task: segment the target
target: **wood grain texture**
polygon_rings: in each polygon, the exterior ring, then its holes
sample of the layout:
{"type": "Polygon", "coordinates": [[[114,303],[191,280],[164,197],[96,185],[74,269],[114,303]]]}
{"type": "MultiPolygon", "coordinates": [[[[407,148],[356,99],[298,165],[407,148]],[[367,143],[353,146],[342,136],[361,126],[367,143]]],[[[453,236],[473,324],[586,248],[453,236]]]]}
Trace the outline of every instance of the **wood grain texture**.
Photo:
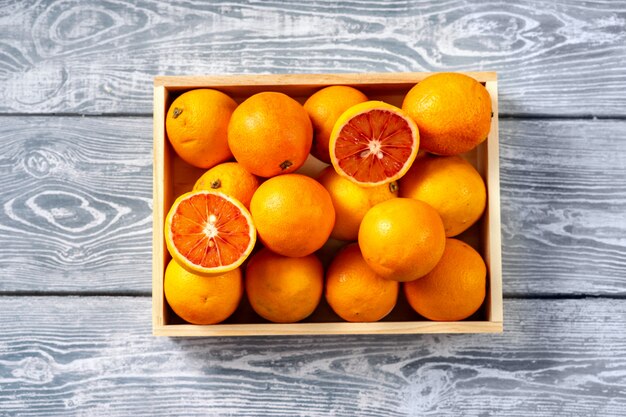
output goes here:
{"type": "Polygon", "coordinates": [[[626,110],[626,2],[614,1],[554,1],[528,0],[514,3],[491,0],[472,2],[453,0],[442,2],[400,0],[382,3],[374,0],[334,1],[255,1],[171,2],[163,0],[55,1],[3,1],[0,7],[0,113],[150,113],[154,75],[321,72],[375,72],[489,70],[500,72],[502,114],[623,115],[626,110]]]}
{"type": "Polygon", "coordinates": [[[155,416],[176,415],[284,415],[391,416],[413,415],[478,416],[624,416],[626,406],[626,303],[619,300],[506,300],[506,332],[501,335],[341,336],[186,339],[153,338],[150,334],[150,298],[14,297],[0,297],[0,308],[4,319],[0,323],[0,415],[56,415],[125,416],[136,413],[155,416]]]}
{"type": "MultiPolygon", "coordinates": [[[[150,292],[151,263],[151,145],[151,120],[147,118],[3,117],[0,126],[0,248],[0,291],[150,292]]],[[[624,244],[626,223],[626,121],[596,120],[529,120],[503,119],[500,124],[503,278],[504,293],[510,295],[587,294],[626,295],[626,248],[624,244]]]]}
{"type": "Polygon", "coordinates": [[[626,125],[625,121],[500,120],[501,194],[504,292],[509,295],[530,294],[626,294],[626,125]]]}
{"type": "Polygon", "coordinates": [[[312,0],[227,1],[105,0],[0,0],[0,416],[254,415],[423,416],[626,416],[626,244],[626,2],[605,0],[505,1],[312,0]],[[148,117],[58,117],[62,114],[149,115],[152,110],[152,82],[155,75],[440,71],[499,71],[500,112],[510,116],[607,117],[621,120],[500,119],[503,291],[510,296],[617,296],[613,298],[549,299],[505,299],[505,334],[479,335],[336,336],[172,339],[151,337],[150,297],[30,296],[24,293],[149,294],[151,261],[152,120],[148,117]]]}
{"type": "Polygon", "coordinates": [[[151,122],[149,118],[3,117],[0,126],[0,242],[0,274],[0,291],[31,291],[35,292],[58,291],[95,292],[104,291],[150,291],[151,191],[152,162],[151,155],[151,122]]]}

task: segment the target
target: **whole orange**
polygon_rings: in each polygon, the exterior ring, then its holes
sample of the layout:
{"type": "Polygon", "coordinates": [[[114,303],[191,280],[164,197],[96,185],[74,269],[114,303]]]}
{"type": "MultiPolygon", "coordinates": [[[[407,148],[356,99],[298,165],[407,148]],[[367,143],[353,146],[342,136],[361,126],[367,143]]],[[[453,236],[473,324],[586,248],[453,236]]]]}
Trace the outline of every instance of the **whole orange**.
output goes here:
{"type": "Polygon", "coordinates": [[[403,282],[415,280],[430,272],[440,260],[445,246],[445,233],[443,223],[437,211],[426,203],[416,200],[405,198],[397,198],[382,202],[370,209],[363,219],[359,229],[358,242],[365,260],[373,270],[384,278],[403,282]]]}
{"type": "Polygon", "coordinates": [[[303,165],[309,153],[312,142],[312,126],[308,114],[298,102],[283,93],[273,92],[263,92],[251,96],[239,105],[232,115],[228,128],[228,143],[235,158],[246,170],[253,174],[263,177],[271,177],[281,174],[293,172],[303,165]]]}
{"type": "Polygon", "coordinates": [[[376,274],[366,263],[357,244],[350,244],[336,255],[329,267],[326,276],[326,285],[325,296],[328,303],[335,312],[346,321],[355,322],[374,322],[380,320],[390,313],[396,304],[399,290],[399,282],[385,279],[376,274]]]}
{"type": "Polygon", "coordinates": [[[327,163],[331,162],[329,151],[329,142],[331,133],[335,123],[341,114],[349,108],[356,104],[364,102],[368,100],[367,96],[355,88],[347,86],[330,86],[319,90],[309,97],[304,104],[305,109],[309,115],[313,125],[314,133],[311,154],[322,161],[327,163]]]}
{"type": "Polygon", "coordinates": [[[414,120],[418,126],[421,140],[420,148],[441,155],[454,155],[466,152],[474,148],[486,139],[490,130],[492,111],[490,95],[484,86],[473,78],[459,73],[439,73],[426,78],[413,87],[406,95],[402,107],[414,120]]]}
{"type": "Polygon", "coordinates": [[[234,198],[241,202],[245,207],[249,209],[250,201],[259,184],[258,178],[244,169],[239,163],[233,162],[227,162],[218,165],[210,169],[199,178],[193,187],[193,191],[204,190],[221,192],[234,198]]]}
{"type": "Polygon", "coordinates": [[[252,257],[246,268],[245,288],[248,299],[255,312],[269,321],[281,323],[290,323],[300,321],[312,314],[321,299],[323,288],[324,271],[320,260],[313,254],[303,257],[295,258],[283,256],[272,252],[265,247],[252,257]]]}
{"type": "Polygon", "coordinates": [[[457,239],[448,238],[446,242],[445,251],[440,261],[432,271],[418,280],[404,284],[404,292],[409,303],[416,312],[431,320],[444,321],[453,321],[465,319],[475,313],[481,307],[486,295],[486,266],[482,258],[472,247],[457,239]]]}
{"type": "Polygon", "coordinates": [[[339,175],[331,165],[323,170],[317,180],[326,188],[330,195],[335,209],[336,217],[335,225],[331,233],[332,238],[341,240],[352,241],[357,239],[360,224],[367,211],[376,204],[398,196],[398,185],[395,181],[390,183],[367,188],[362,187],[339,175]]]}
{"type": "Polygon", "coordinates": [[[243,286],[241,270],[237,268],[219,276],[205,277],[194,274],[181,267],[175,260],[171,260],[166,269],[164,280],[164,291],[167,302],[175,313],[189,323],[202,325],[218,323],[228,318],[237,308],[243,294],[243,286]]]}
{"type": "Polygon", "coordinates": [[[210,89],[195,89],[182,94],[174,100],[170,106],[166,116],[166,129],[169,140],[177,154],[187,163],[197,167],[206,169],[231,158],[232,154],[228,146],[227,131],[231,115],[237,106],[236,102],[224,93],[210,89]]]}
{"type": "Polygon", "coordinates": [[[300,257],[308,255],[322,247],[329,237],[335,222],[335,213],[330,195],[320,183],[309,177],[298,174],[287,174],[271,178],[260,185],[251,200],[250,209],[259,237],[263,244],[276,253],[287,256],[300,257]]]}
{"type": "Polygon", "coordinates": [[[419,155],[406,175],[400,179],[400,196],[417,199],[427,203],[437,210],[441,217],[448,237],[455,236],[463,232],[475,223],[481,217],[486,205],[486,187],[479,173],[470,163],[458,156],[435,156],[424,153],[419,155]]]}

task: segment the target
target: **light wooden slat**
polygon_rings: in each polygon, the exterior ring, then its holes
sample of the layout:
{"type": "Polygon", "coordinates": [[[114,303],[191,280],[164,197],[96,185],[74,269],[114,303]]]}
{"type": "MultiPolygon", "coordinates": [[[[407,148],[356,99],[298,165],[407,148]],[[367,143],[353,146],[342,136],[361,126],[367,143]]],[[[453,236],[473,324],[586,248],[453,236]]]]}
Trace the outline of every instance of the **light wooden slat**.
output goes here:
{"type": "Polygon", "coordinates": [[[491,120],[490,134],[485,145],[487,149],[486,153],[487,157],[483,157],[484,153],[479,153],[477,164],[479,172],[485,172],[484,176],[488,195],[486,211],[482,227],[485,238],[485,260],[488,267],[488,273],[490,277],[487,298],[487,319],[490,321],[503,322],[502,300],[503,296],[502,269],[501,213],[500,186],[500,165],[499,111],[497,82],[487,81],[485,86],[491,96],[493,113],[491,120]],[[492,140],[495,136],[496,140],[492,140]]]}
{"type": "MultiPolygon", "coordinates": [[[[152,247],[152,291],[153,315],[152,322],[154,327],[164,325],[164,319],[166,312],[163,294],[163,272],[157,277],[156,271],[163,271],[163,259],[168,254],[162,238],[164,227],[163,218],[160,214],[166,210],[165,205],[171,204],[171,187],[165,187],[160,178],[171,178],[172,173],[169,153],[165,151],[164,145],[153,138],[153,213],[152,220],[153,234],[151,243],[152,247]]],[[[166,89],[162,87],[154,87],[153,134],[154,138],[161,138],[165,142],[165,117],[169,95],[166,89]]]]}
{"type": "Polygon", "coordinates": [[[495,335],[435,335],[287,337],[185,339],[154,338],[150,334],[150,298],[118,297],[0,297],[0,387],[0,413],[8,415],[81,415],[114,417],[135,414],[158,416],[173,415],[335,415],[339,416],[466,415],[530,416],[579,415],[623,416],[626,405],[626,306],[623,300],[506,300],[505,334],[495,335]]]}
{"type": "MultiPolygon", "coordinates": [[[[407,321],[363,323],[335,322],[315,322],[282,324],[270,323],[223,324],[202,326],[187,324],[181,325],[153,326],[153,335],[158,336],[189,337],[216,336],[271,336],[294,335],[348,335],[371,334],[387,335],[400,334],[425,334],[442,333],[446,334],[461,333],[500,333],[503,329],[503,323],[499,322],[482,320],[482,321],[445,322],[423,321],[407,321]]],[[[157,322],[163,322],[162,315],[157,322]]],[[[416,320],[419,318],[411,311],[416,320]]],[[[503,307],[499,306],[500,312],[503,307]]]]}
{"type": "Polygon", "coordinates": [[[243,73],[338,72],[473,71],[488,70],[500,73],[501,109],[502,114],[623,115],[626,110],[626,2],[577,0],[504,2],[492,0],[431,2],[427,1],[328,1],[234,2],[223,0],[206,3],[157,0],[60,2],[4,2],[0,7],[0,113],[150,113],[152,106],[152,78],[157,75],[183,75],[243,73]]]}
{"type": "MultiPolygon", "coordinates": [[[[202,88],[208,85],[227,88],[232,87],[238,88],[242,91],[249,94],[251,87],[259,87],[263,90],[271,90],[275,87],[286,88],[292,87],[313,88],[308,94],[311,94],[326,85],[342,84],[346,85],[383,87],[387,84],[392,84],[395,91],[399,86],[406,85],[407,91],[416,83],[431,75],[431,72],[398,72],[396,73],[335,73],[273,74],[238,75],[178,76],[156,76],[153,85],[166,87],[170,90],[185,90],[195,88],[202,88]]],[[[480,82],[497,81],[497,74],[493,72],[474,72],[458,71],[474,78],[480,82]]]]}
{"type": "MultiPolygon", "coordinates": [[[[122,291],[151,291],[151,235],[152,127],[150,118],[3,117],[0,126],[0,242],[1,291],[122,291]]],[[[626,232],[626,121],[593,120],[500,120],[501,183],[504,294],[626,294],[626,249],[622,243],[626,232]]]]}

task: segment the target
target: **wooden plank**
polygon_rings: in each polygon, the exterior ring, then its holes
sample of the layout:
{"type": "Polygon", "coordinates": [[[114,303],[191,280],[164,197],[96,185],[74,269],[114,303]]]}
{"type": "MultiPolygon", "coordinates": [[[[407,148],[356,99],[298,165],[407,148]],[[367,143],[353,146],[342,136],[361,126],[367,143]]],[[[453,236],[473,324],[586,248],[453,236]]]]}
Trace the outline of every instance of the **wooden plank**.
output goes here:
{"type": "Polygon", "coordinates": [[[0,297],[0,387],[0,413],[8,415],[59,415],[124,416],[138,412],[154,416],[177,415],[336,415],[340,416],[459,415],[537,416],[572,415],[623,416],[626,409],[626,306],[623,300],[597,299],[575,300],[505,300],[505,334],[493,335],[338,336],[188,339],[153,338],[150,334],[150,299],[142,297],[4,297],[0,297]]]}
{"type": "MultiPolygon", "coordinates": [[[[151,243],[152,126],[150,118],[10,117],[3,117],[0,126],[0,241],[0,291],[151,292],[151,243]]],[[[626,294],[626,249],[622,241],[626,233],[626,121],[596,120],[530,120],[500,119],[500,165],[504,293],[509,295],[558,294],[626,294]]]]}
{"type": "Polygon", "coordinates": [[[575,121],[541,120],[529,121],[501,120],[500,127],[501,189],[503,256],[503,278],[505,295],[532,294],[626,294],[626,246],[624,242],[626,231],[626,123],[622,121],[575,121]]]}
{"type": "Polygon", "coordinates": [[[548,3],[538,0],[511,3],[486,0],[470,3],[458,0],[446,2],[366,2],[357,0],[329,3],[322,1],[302,2],[298,0],[240,3],[222,0],[202,4],[159,0],[59,2],[50,1],[5,3],[0,10],[0,26],[3,35],[0,44],[0,113],[150,113],[153,76],[244,73],[335,72],[379,72],[485,70],[500,72],[502,114],[623,115],[626,110],[626,30],[626,2],[563,0],[548,3]]]}
{"type": "Polygon", "coordinates": [[[151,120],[147,118],[13,117],[4,117],[0,126],[0,202],[0,269],[3,278],[0,282],[0,291],[148,292],[150,287],[151,257],[152,193],[151,120]]]}
{"type": "MultiPolygon", "coordinates": [[[[151,242],[152,127],[150,118],[3,117],[0,126],[0,140],[3,146],[0,155],[0,268],[3,278],[0,282],[0,291],[150,292],[151,242]]],[[[500,121],[503,276],[504,293],[511,295],[556,294],[626,294],[626,249],[622,243],[626,232],[626,121],[594,120],[521,120],[505,119],[500,121]]]]}

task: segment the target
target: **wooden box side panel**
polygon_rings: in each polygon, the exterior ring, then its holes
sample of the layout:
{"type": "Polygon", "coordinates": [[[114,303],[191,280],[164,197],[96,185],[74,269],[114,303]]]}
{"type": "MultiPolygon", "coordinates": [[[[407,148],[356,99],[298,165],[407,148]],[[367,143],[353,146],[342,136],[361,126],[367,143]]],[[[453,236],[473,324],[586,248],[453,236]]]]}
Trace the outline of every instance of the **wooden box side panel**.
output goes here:
{"type": "Polygon", "coordinates": [[[485,239],[485,248],[484,252],[489,271],[489,284],[487,319],[492,322],[503,322],[502,275],[501,242],[500,195],[499,157],[498,94],[497,81],[486,81],[486,87],[491,97],[493,114],[490,131],[486,146],[487,150],[486,179],[488,194],[487,212],[485,218],[486,229],[484,233],[485,239]]]}
{"type": "Polygon", "coordinates": [[[191,325],[186,324],[170,326],[161,326],[154,329],[154,334],[160,336],[252,336],[283,335],[306,335],[383,334],[417,334],[440,333],[497,333],[502,331],[500,323],[494,323],[487,321],[464,321],[460,322],[410,321],[408,322],[385,322],[363,323],[334,322],[330,323],[305,323],[283,324],[273,323],[251,324],[226,324],[205,326],[191,325]]]}
{"type": "MultiPolygon", "coordinates": [[[[239,92],[243,90],[251,94],[257,91],[274,87],[281,89],[285,93],[300,89],[318,88],[322,86],[337,84],[360,86],[358,87],[376,86],[385,89],[388,85],[399,86],[404,83],[406,87],[410,87],[416,83],[433,74],[428,72],[408,72],[404,73],[356,73],[334,74],[270,74],[248,75],[221,75],[199,76],[159,76],[154,79],[155,86],[163,86],[172,91],[210,86],[231,87],[229,91],[239,92]]],[[[495,72],[461,72],[474,78],[480,82],[496,81],[497,77],[495,72]]]]}
{"type": "MultiPolygon", "coordinates": [[[[359,89],[369,97],[373,97],[400,107],[403,99],[397,93],[402,92],[406,94],[409,89],[432,73],[418,72],[411,73],[376,73],[354,74],[284,74],[238,75],[194,76],[164,76],[155,78],[155,85],[161,85],[167,88],[174,95],[185,90],[196,88],[216,88],[232,97],[235,101],[240,102],[251,95],[264,91],[280,91],[303,103],[309,96],[322,87],[330,85],[348,85],[359,89]]],[[[464,72],[479,81],[484,82],[496,79],[496,74],[492,72],[464,72]]]]}
{"type": "Polygon", "coordinates": [[[153,259],[152,266],[152,297],[153,331],[156,335],[156,330],[167,323],[163,284],[164,271],[168,255],[163,236],[165,212],[171,203],[171,157],[165,145],[165,118],[169,93],[165,87],[155,85],[154,89],[153,128],[153,242],[152,255],[153,259]]]}

